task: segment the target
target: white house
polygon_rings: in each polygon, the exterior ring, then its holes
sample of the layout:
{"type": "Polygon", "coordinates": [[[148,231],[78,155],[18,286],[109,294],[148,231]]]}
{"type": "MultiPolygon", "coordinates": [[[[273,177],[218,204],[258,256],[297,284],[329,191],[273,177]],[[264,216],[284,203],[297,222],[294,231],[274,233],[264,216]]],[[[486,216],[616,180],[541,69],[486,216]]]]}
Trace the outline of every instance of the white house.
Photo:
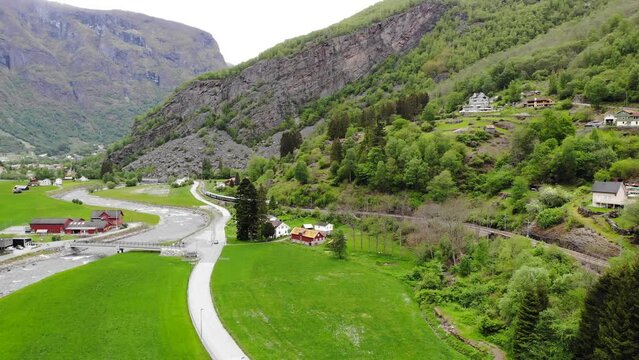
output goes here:
{"type": "Polygon", "coordinates": [[[616,127],[639,127],[639,111],[627,109],[623,109],[616,114],[616,127]]]}
{"type": "Polygon", "coordinates": [[[37,183],[39,183],[39,186],[51,186],[52,184],[51,180],[49,179],[43,179],[45,180],[41,180],[37,183]]]}
{"type": "Polygon", "coordinates": [[[328,235],[329,235],[333,232],[334,228],[334,225],[330,223],[319,223],[314,226],[315,230],[319,231],[328,235]]]}
{"type": "Polygon", "coordinates": [[[470,98],[467,105],[464,106],[461,112],[463,114],[473,113],[490,112],[495,110],[491,105],[491,99],[486,95],[482,92],[478,93],[474,93],[470,98]]]}
{"type": "Polygon", "coordinates": [[[270,221],[270,222],[273,226],[275,229],[275,238],[281,238],[279,237],[289,236],[291,228],[286,224],[285,223],[278,220],[272,220],[274,221],[270,221]]]}
{"type": "Polygon", "coordinates": [[[625,206],[628,198],[628,194],[624,183],[620,182],[600,182],[598,181],[593,184],[592,191],[593,200],[591,206],[603,208],[613,208],[625,206]]]}
{"type": "Polygon", "coordinates": [[[60,178],[58,178],[56,179],[54,184],[57,186],[62,186],[63,184],[63,180],[60,178]]]}

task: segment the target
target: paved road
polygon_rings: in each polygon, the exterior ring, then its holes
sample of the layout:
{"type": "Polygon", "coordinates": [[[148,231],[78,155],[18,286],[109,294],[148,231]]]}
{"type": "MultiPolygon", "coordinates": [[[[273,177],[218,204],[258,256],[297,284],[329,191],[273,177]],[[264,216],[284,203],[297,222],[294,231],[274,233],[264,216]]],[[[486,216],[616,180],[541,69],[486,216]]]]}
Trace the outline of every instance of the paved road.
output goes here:
{"type": "Polygon", "coordinates": [[[195,267],[189,280],[188,291],[188,306],[192,321],[204,345],[212,358],[221,360],[234,359],[249,359],[240,348],[224,327],[214,307],[211,291],[211,276],[216,262],[219,258],[226,243],[224,227],[231,217],[230,213],[224,208],[207,201],[197,191],[198,185],[197,181],[191,188],[192,195],[215,210],[213,221],[210,227],[190,237],[186,241],[190,248],[196,247],[200,256],[200,261],[195,267]]]}
{"type": "MultiPolygon", "coordinates": [[[[76,189],[61,195],[59,198],[63,200],[70,201],[73,199],[79,199],[84,203],[89,205],[141,212],[158,215],[160,216],[160,222],[152,229],[143,233],[122,239],[121,241],[130,242],[151,242],[155,243],[178,240],[188,236],[198,229],[204,227],[208,222],[207,216],[194,210],[179,208],[172,208],[150,205],[146,205],[128,201],[103,198],[89,194],[83,189],[76,189]]],[[[125,210],[124,222],[126,222],[127,219],[125,210]]]]}

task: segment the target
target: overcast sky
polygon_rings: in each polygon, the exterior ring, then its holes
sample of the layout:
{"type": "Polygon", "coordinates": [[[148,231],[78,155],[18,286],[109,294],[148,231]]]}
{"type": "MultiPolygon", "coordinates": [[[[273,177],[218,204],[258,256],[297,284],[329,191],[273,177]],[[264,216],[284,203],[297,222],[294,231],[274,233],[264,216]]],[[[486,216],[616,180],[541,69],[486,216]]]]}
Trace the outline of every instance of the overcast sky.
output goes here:
{"type": "Polygon", "coordinates": [[[320,29],[337,22],[379,1],[380,0],[55,0],[55,1],[79,7],[104,10],[117,9],[132,11],[179,22],[208,31],[216,39],[227,62],[237,64],[256,56],[261,52],[286,39],[305,34],[314,30],[320,29]]]}

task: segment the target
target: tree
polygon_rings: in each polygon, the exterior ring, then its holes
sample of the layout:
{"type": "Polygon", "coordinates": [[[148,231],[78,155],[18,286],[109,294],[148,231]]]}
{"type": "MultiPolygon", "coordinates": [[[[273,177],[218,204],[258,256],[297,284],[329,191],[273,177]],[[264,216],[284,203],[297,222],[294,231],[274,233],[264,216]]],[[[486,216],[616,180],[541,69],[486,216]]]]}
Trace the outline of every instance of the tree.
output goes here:
{"type": "Polygon", "coordinates": [[[212,176],[212,166],[210,161],[207,157],[202,160],[201,168],[202,170],[201,175],[203,179],[210,179],[212,176]]]}
{"type": "Polygon", "coordinates": [[[240,182],[237,193],[237,202],[235,206],[236,214],[235,213],[238,240],[243,241],[249,241],[258,239],[260,227],[263,222],[259,221],[258,196],[258,192],[247,177],[240,182]]]}
{"type": "Polygon", "coordinates": [[[516,129],[513,134],[513,138],[511,144],[511,161],[513,165],[516,165],[527,159],[529,155],[533,153],[535,147],[539,141],[536,132],[530,127],[527,126],[516,129]]]}
{"type": "Polygon", "coordinates": [[[334,114],[330,121],[328,125],[328,133],[329,139],[335,140],[336,139],[344,138],[348,129],[350,121],[349,114],[345,111],[339,111],[334,114]]]}
{"type": "Polygon", "coordinates": [[[526,196],[529,191],[529,184],[526,178],[522,177],[516,177],[513,182],[513,185],[511,189],[511,199],[513,206],[513,210],[517,213],[525,211],[526,200],[526,196]]]}
{"type": "Polygon", "coordinates": [[[589,101],[597,108],[599,108],[601,104],[608,96],[608,89],[605,83],[602,79],[596,77],[588,81],[584,89],[584,94],[589,101]]]}
{"type": "Polygon", "coordinates": [[[523,300],[518,312],[513,337],[513,354],[515,359],[529,359],[533,357],[535,345],[538,341],[537,328],[540,318],[540,313],[548,307],[548,296],[545,288],[538,288],[534,289],[529,289],[524,293],[523,300]]]}
{"type": "Polygon", "coordinates": [[[636,225],[639,225],[639,201],[635,201],[630,203],[626,206],[624,210],[624,214],[627,220],[636,225]]]}
{"type": "Polygon", "coordinates": [[[331,149],[330,158],[331,163],[337,161],[337,162],[341,162],[343,158],[343,151],[341,142],[339,139],[335,139],[332,143],[331,149]]]}
{"type": "Polygon", "coordinates": [[[299,181],[302,185],[308,183],[309,179],[309,171],[307,165],[303,160],[299,160],[296,164],[294,171],[294,175],[295,179],[299,181]]]}
{"type": "Polygon", "coordinates": [[[532,123],[532,127],[537,133],[541,142],[545,142],[546,140],[553,139],[560,143],[567,137],[575,134],[575,128],[569,115],[551,110],[546,110],[543,114],[543,119],[532,123]]]}
{"type": "Polygon", "coordinates": [[[626,264],[608,272],[590,289],[586,297],[585,304],[578,333],[573,344],[574,355],[576,359],[636,359],[639,352],[639,293],[639,260],[635,257],[630,264],[626,264]]]}
{"type": "Polygon", "coordinates": [[[293,154],[296,149],[302,144],[303,140],[301,134],[298,130],[290,130],[283,133],[280,143],[280,156],[284,157],[290,154],[293,154]]]}
{"type": "Polygon", "coordinates": [[[264,222],[261,228],[261,234],[263,239],[265,240],[273,238],[275,235],[276,231],[275,227],[270,223],[272,222],[264,222]]]}
{"type": "Polygon", "coordinates": [[[430,194],[432,199],[437,202],[443,202],[450,197],[456,194],[457,190],[451,174],[449,170],[443,170],[440,174],[434,177],[430,182],[428,186],[428,191],[430,194]]]}
{"type": "Polygon", "coordinates": [[[329,249],[331,250],[336,258],[341,259],[345,258],[346,254],[346,248],[347,246],[345,236],[341,230],[338,230],[333,233],[332,237],[327,244],[329,249]]]}

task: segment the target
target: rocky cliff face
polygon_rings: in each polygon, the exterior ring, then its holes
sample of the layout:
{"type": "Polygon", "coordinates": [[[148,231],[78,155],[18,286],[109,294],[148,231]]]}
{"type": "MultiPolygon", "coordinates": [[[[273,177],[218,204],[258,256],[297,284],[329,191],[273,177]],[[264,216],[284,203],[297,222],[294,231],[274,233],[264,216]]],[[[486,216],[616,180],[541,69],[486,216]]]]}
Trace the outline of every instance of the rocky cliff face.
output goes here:
{"type": "Polygon", "coordinates": [[[85,143],[109,143],[126,134],[132,125],[134,116],[144,111],[165,97],[178,85],[191,78],[204,72],[220,69],[226,65],[215,41],[208,33],[180,24],[128,12],[86,10],[40,0],[0,0],[0,101],[3,105],[0,109],[0,129],[39,148],[43,152],[62,150],[70,145],[85,143]]]}
{"type": "Polygon", "coordinates": [[[401,13],[350,34],[307,46],[299,53],[289,56],[260,61],[245,69],[238,74],[221,80],[197,80],[175,94],[161,109],[135,124],[132,133],[132,142],[109,156],[111,161],[132,168],[151,166],[156,169],[156,175],[181,175],[199,171],[201,160],[207,156],[213,164],[220,163],[233,167],[244,167],[253,150],[248,147],[270,134],[285,120],[296,115],[302,106],[313,100],[333,94],[345,85],[366,75],[391,55],[401,54],[416,46],[424,34],[432,30],[445,10],[445,6],[436,1],[426,1],[401,13]],[[216,122],[218,127],[230,129],[234,139],[227,137],[208,146],[192,135],[202,129],[206,122],[216,122]],[[194,150],[185,157],[170,155],[176,161],[169,161],[166,152],[174,142],[182,144],[187,137],[193,138],[190,148],[194,150]],[[240,143],[243,150],[240,154],[229,151],[230,142],[240,143]]]}

